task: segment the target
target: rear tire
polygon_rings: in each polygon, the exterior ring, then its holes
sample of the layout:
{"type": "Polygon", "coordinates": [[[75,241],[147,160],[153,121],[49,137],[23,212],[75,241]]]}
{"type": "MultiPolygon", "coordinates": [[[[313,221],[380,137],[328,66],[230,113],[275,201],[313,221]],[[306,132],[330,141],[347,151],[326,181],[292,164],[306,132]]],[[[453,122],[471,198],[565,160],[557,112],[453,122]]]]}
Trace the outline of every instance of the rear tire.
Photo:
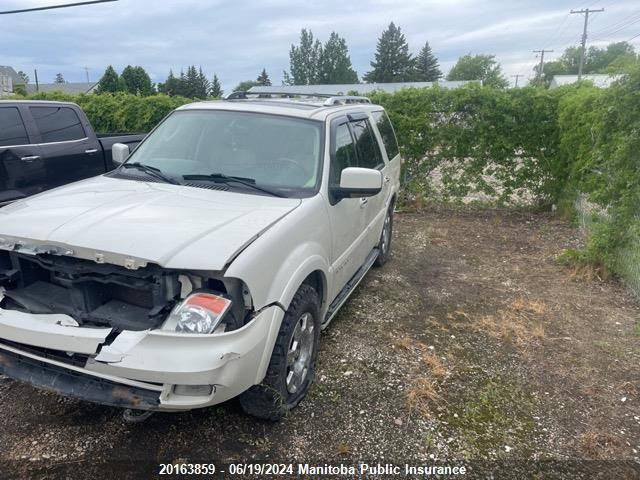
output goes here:
{"type": "Polygon", "coordinates": [[[386,214],[380,239],[378,245],[379,254],[373,266],[381,267],[386,263],[390,255],[393,227],[393,202],[389,207],[386,214]]]}
{"type": "Polygon", "coordinates": [[[315,364],[318,356],[320,332],[320,300],[317,292],[310,285],[302,285],[295,295],[283,319],[273,351],[266,375],[262,383],[252,387],[238,397],[244,412],[256,417],[273,421],[279,420],[300,403],[307,393],[315,375],[315,364]]]}

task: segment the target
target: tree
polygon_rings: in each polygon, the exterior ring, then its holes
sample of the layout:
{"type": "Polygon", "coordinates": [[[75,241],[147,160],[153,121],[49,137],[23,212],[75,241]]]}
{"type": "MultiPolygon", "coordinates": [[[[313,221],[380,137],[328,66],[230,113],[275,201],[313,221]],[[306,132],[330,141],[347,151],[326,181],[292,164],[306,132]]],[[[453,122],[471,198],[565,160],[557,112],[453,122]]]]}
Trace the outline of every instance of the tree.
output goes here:
{"type": "Polygon", "coordinates": [[[433,82],[439,80],[443,75],[439,67],[439,64],[437,59],[433,53],[431,47],[427,41],[419,54],[416,61],[416,81],[424,81],[433,82]]]}
{"type": "Polygon", "coordinates": [[[209,95],[214,98],[222,98],[224,93],[222,89],[221,84],[216,74],[214,74],[211,84],[210,88],[209,95]]]}
{"type": "Polygon", "coordinates": [[[122,72],[121,77],[126,91],[133,94],[144,96],[151,95],[154,91],[154,86],[149,76],[143,67],[127,65],[122,72]]]}
{"type": "Polygon", "coordinates": [[[59,84],[66,83],[62,73],[57,73],[55,78],[54,83],[59,84]]]}
{"type": "Polygon", "coordinates": [[[400,28],[391,22],[386,30],[383,31],[377,43],[377,49],[375,55],[375,61],[371,62],[372,69],[362,78],[368,83],[377,83],[400,82],[412,81],[416,77],[415,66],[415,60],[409,52],[409,48],[405,37],[400,28]]]}
{"type": "Polygon", "coordinates": [[[247,80],[239,83],[233,90],[233,92],[246,92],[251,88],[254,86],[259,86],[259,82],[251,80],[247,80]]]}
{"type": "Polygon", "coordinates": [[[17,72],[17,74],[25,85],[26,85],[29,83],[30,79],[28,75],[24,72],[20,70],[20,71],[17,72]]]}
{"type": "Polygon", "coordinates": [[[452,69],[448,72],[447,80],[480,80],[486,86],[501,88],[506,88],[509,84],[502,72],[500,64],[495,59],[495,55],[483,55],[485,54],[475,55],[467,54],[459,59],[452,69]]]}
{"type": "Polygon", "coordinates": [[[179,95],[181,87],[179,79],[175,77],[175,76],[171,68],[166,81],[158,84],[158,91],[167,95],[172,96],[179,95]]]}
{"type": "Polygon", "coordinates": [[[272,83],[267,72],[266,73],[266,69],[263,68],[262,72],[261,73],[257,78],[256,80],[259,85],[264,86],[270,86],[273,84],[272,83]]]}
{"type": "Polygon", "coordinates": [[[345,39],[339,36],[336,32],[332,32],[329,39],[325,44],[320,53],[319,62],[317,69],[317,82],[321,84],[353,84],[358,83],[358,77],[357,73],[352,67],[348,49],[345,39]]]}
{"type": "Polygon", "coordinates": [[[99,81],[96,91],[99,93],[123,91],[126,88],[123,81],[113,67],[110,64],[106,69],[103,75],[99,81]]]}
{"type": "Polygon", "coordinates": [[[198,72],[196,85],[194,98],[204,99],[208,97],[210,88],[210,83],[206,76],[203,72],[201,67],[199,67],[198,72]]]}
{"type": "Polygon", "coordinates": [[[318,39],[314,41],[312,32],[302,28],[300,38],[300,46],[291,45],[290,54],[290,73],[284,73],[284,83],[291,85],[306,85],[318,83],[318,67],[320,58],[322,54],[322,46],[318,39]]]}

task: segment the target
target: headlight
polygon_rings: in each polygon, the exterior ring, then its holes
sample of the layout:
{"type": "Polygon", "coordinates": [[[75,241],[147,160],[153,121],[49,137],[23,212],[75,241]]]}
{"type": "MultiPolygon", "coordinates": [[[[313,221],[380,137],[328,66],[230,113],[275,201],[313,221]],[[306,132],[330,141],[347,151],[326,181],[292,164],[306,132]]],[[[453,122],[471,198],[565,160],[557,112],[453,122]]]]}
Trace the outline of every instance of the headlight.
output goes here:
{"type": "Polygon", "coordinates": [[[188,296],[185,300],[174,307],[167,320],[167,324],[171,325],[175,325],[175,331],[185,333],[189,333],[208,334],[213,332],[220,323],[225,315],[231,307],[232,301],[224,297],[218,295],[206,293],[195,293],[188,296]]]}

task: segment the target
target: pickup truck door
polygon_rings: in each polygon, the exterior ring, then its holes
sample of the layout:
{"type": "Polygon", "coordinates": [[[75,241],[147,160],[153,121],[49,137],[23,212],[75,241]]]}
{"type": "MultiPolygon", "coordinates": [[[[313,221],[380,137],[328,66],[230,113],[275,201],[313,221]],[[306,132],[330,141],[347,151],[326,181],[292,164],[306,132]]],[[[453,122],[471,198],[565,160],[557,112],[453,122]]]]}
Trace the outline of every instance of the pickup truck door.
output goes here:
{"type": "Polygon", "coordinates": [[[46,189],[52,188],[86,178],[98,175],[105,172],[105,167],[102,148],[87,121],[83,121],[84,115],[79,116],[75,109],[68,106],[29,106],[29,111],[33,119],[34,124],[39,133],[43,159],[46,167],[46,189]]]}
{"type": "Polygon", "coordinates": [[[46,171],[39,146],[34,144],[34,133],[30,127],[29,122],[25,122],[25,112],[18,106],[0,106],[0,206],[15,200],[37,193],[44,190],[46,171]]]}
{"type": "MultiPolygon", "coordinates": [[[[367,255],[370,249],[366,248],[365,238],[367,233],[366,214],[367,203],[359,198],[345,198],[337,201],[328,191],[329,206],[328,210],[332,232],[332,247],[331,266],[333,274],[333,291],[329,292],[330,299],[334,298],[365,261],[367,255]]],[[[354,141],[347,117],[341,117],[331,121],[330,158],[329,186],[339,184],[341,172],[344,168],[358,166],[358,160],[354,141]]]]}

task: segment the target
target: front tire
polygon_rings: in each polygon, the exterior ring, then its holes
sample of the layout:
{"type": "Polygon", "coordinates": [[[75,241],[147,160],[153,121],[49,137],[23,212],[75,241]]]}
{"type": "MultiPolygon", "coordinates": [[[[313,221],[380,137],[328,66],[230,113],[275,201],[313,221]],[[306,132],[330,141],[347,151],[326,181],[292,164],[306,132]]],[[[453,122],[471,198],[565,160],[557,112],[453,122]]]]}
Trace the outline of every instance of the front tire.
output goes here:
{"type": "Polygon", "coordinates": [[[393,202],[389,207],[386,214],[380,239],[378,245],[379,254],[373,266],[382,267],[386,263],[390,255],[393,226],[393,202]]]}
{"type": "Polygon", "coordinates": [[[315,289],[308,285],[302,285],[295,295],[283,319],[265,378],[261,384],[252,387],[238,397],[244,412],[259,418],[276,421],[282,418],[304,398],[312,383],[315,373],[315,364],[318,356],[320,332],[320,299],[315,289]]]}

